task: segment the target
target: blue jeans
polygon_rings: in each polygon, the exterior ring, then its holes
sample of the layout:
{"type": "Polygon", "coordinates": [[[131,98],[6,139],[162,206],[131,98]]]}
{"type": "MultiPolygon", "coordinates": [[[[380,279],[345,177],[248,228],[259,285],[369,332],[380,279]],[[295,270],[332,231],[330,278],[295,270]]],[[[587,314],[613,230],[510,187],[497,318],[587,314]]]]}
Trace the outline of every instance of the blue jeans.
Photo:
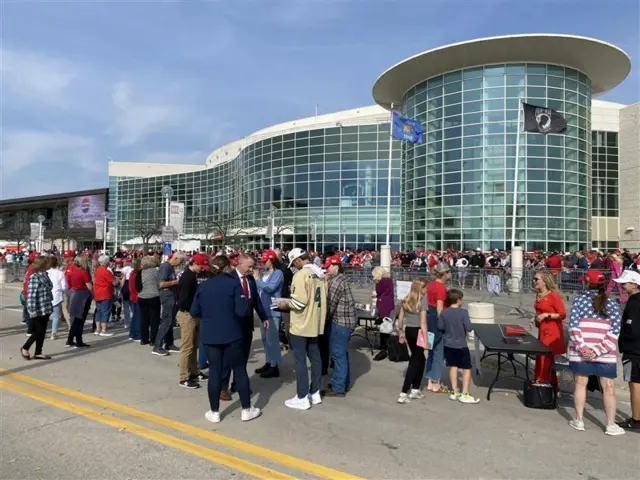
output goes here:
{"type": "Polygon", "coordinates": [[[62,308],[62,303],[61,303],[54,306],[53,305],[53,310],[51,315],[52,323],[52,334],[58,333],[57,332],[61,320],[62,308]]]}
{"type": "Polygon", "coordinates": [[[94,314],[94,318],[96,323],[102,323],[106,324],[110,322],[109,321],[111,314],[111,309],[113,301],[110,299],[106,300],[96,301],[96,309],[94,314]]]}
{"type": "Polygon", "coordinates": [[[328,322],[328,332],[330,348],[330,353],[331,359],[334,363],[332,382],[332,390],[339,393],[345,393],[350,387],[350,365],[348,348],[352,333],[352,330],[338,324],[332,322],[328,322]]]}
{"type": "Polygon", "coordinates": [[[320,389],[322,370],[322,365],[318,341],[318,337],[304,337],[290,334],[290,345],[294,352],[295,369],[297,384],[297,394],[298,398],[304,398],[310,393],[317,393],[320,389]],[[311,363],[311,385],[309,385],[309,374],[306,361],[307,356],[311,363]]]}
{"type": "MultiPolygon", "coordinates": [[[[135,340],[141,340],[140,325],[140,308],[137,303],[133,304],[126,302],[132,309],[132,315],[131,319],[130,326],[129,338],[135,340]]],[[[128,315],[125,313],[125,319],[128,315]]],[[[126,308],[125,312],[127,312],[126,308]]]]}
{"type": "Polygon", "coordinates": [[[155,340],[155,348],[162,348],[163,344],[165,344],[167,348],[173,344],[173,323],[175,304],[175,299],[172,293],[170,294],[161,294],[160,296],[161,306],[161,316],[160,323],[155,340]]]}
{"type": "Polygon", "coordinates": [[[243,349],[243,340],[239,339],[229,344],[222,344],[216,345],[206,344],[206,351],[209,364],[212,367],[209,369],[208,392],[209,401],[211,410],[215,412],[219,412],[220,395],[222,388],[222,374],[223,368],[228,366],[233,372],[237,390],[239,394],[242,407],[244,409],[250,408],[251,404],[249,380],[247,372],[243,349]]]}
{"type": "Polygon", "coordinates": [[[122,299],[122,306],[125,324],[126,325],[130,325],[131,321],[131,313],[135,310],[135,306],[132,307],[132,305],[130,301],[122,299]]]}
{"type": "Polygon", "coordinates": [[[265,331],[263,324],[261,322],[261,336],[265,351],[266,361],[265,363],[269,364],[273,367],[278,366],[281,360],[281,356],[279,336],[279,332],[281,317],[271,317],[269,320],[269,328],[265,331]]]}
{"type": "Polygon", "coordinates": [[[428,354],[427,362],[425,372],[425,378],[436,383],[440,382],[444,357],[444,350],[443,337],[441,331],[435,330],[434,342],[428,354]]]}

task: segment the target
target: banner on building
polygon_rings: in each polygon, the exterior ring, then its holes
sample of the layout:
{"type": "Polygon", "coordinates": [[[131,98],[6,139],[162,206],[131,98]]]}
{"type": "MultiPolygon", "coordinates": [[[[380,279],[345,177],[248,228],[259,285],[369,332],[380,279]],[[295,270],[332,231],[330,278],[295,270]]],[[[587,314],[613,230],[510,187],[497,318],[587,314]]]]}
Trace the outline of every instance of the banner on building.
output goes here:
{"type": "Polygon", "coordinates": [[[268,217],[267,221],[268,221],[266,232],[266,238],[271,239],[272,239],[274,234],[273,230],[273,222],[272,217],[268,217]]]}
{"type": "Polygon", "coordinates": [[[317,239],[317,225],[314,223],[313,222],[310,226],[310,230],[311,240],[315,242],[317,239]]]}
{"type": "Polygon", "coordinates": [[[104,220],[95,220],[95,225],[96,229],[95,238],[98,240],[103,240],[104,238],[104,220]]]}
{"type": "Polygon", "coordinates": [[[184,222],[185,208],[185,204],[180,202],[171,202],[170,204],[169,225],[173,227],[174,231],[178,234],[184,233],[184,222]]]}
{"type": "Polygon", "coordinates": [[[30,223],[30,239],[33,240],[38,240],[39,238],[40,228],[40,224],[38,223],[30,223]]]}
{"type": "Polygon", "coordinates": [[[116,228],[114,227],[110,227],[108,228],[107,237],[107,241],[110,242],[115,242],[116,240],[116,228]]]}

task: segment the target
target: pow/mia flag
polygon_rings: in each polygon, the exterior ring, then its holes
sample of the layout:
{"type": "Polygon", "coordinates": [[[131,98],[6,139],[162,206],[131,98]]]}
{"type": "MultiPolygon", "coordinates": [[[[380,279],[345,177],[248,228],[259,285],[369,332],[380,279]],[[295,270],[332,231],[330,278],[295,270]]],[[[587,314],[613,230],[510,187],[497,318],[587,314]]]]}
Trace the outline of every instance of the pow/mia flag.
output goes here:
{"type": "Polygon", "coordinates": [[[527,132],[533,132],[545,134],[552,133],[556,134],[565,133],[567,126],[565,118],[558,112],[549,108],[523,103],[524,115],[524,130],[527,132]]]}

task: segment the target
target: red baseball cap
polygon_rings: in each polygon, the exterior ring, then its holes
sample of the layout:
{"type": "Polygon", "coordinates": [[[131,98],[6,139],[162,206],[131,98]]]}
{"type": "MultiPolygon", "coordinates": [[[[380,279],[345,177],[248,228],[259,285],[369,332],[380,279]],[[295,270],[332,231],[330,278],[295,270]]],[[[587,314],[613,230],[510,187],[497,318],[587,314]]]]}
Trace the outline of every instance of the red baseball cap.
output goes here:
{"type": "Polygon", "coordinates": [[[268,260],[272,260],[278,258],[278,256],[276,252],[272,250],[266,250],[263,254],[260,260],[263,263],[267,261],[268,260]]]}
{"type": "Polygon", "coordinates": [[[595,285],[606,284],[606,279],[602,271],[592,269],[585,272],[584,276],[579,277],[579,280],[585,281],[590,284],[595,285]]]}
{"type": "Polygon", "coordinates": [[[193,256],[192,260],[194,264],[201,266],[204,270],[208,271],[209,269],[209,257],[205,254],[200,253],[193,256]]]}
{"type": "Polygon", "coordinates": [[[332,265],[341,265],[342,263],[341,258],[337,256],[331,256],[326,259],[326,261],[321,267],[325,269],[332,265]]]}
{"type": "Polygon", "coordinates": [[[63,253],[63,258],[74,258],[75,256],[75,252],[71,250],[68,250],[63,253]]]}
{"type": "Polygon", "coordinates": [[[123,262],[122,258],[116,258],[115,261],[116,264],[122,264],[123,262]]]}

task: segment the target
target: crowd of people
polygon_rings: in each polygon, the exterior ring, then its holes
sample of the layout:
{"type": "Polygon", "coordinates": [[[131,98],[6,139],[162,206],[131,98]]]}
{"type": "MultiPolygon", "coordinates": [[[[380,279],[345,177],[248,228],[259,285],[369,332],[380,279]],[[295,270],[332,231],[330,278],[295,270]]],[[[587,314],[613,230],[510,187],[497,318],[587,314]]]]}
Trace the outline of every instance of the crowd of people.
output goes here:
{"type": "MultiPolygon", "coordinates": [[[[360,253],[338,252],[324,258],[297,248],[287,251],[188,253],[177,251],[163,261],[159,252],[119,252],[113,257],[97,252],[50,252],[44,255],[30,253],[22,297],[28,339],[19,351],[25,360],[50,358],[43,350],[48,322],[52,318],[51,340],[57,340],[59,324],[64,320],[69,326],[66,347],[85,349],[84,324],[95,301],[92,334],[103,337],[114,335],[110,329],[123,313],[130,340],[151,348],[151,354],[163,357],[180,352],[178,386],[196,390],[208,378],[209,411],[204,416],[213,423],[221,422],[220,401],[229,401],[237,391],[242,405],[241,419],[248,422],[262,414],[251,402],[252,393],[247,368],[252,349],[255,316],[259,316],[266,363],[255,371],[262,378],[279,379],[283,344],[293,353],[296,378],[296,394],[284,403],[290,409],[307,410],[322,403],[324,397],[346,397],[351,386],[349,342],[358,323],[356,305],[345,270],[360,253]],[[322,379],[332,366],[333,371],[327,390],[322,388],[322,379]],[[180,327],[180,349],[174,343],[174,325],[180,327]]],[[[560,255],[547,255],[544,268],[535,268],[532,287],[536,293],[532,326],[538,327],[538,339],[556,355],[567,354],[574,377],[574,399],[576,415],[569,425],[576,430],[585,430],[583,416],[588,380],[597,378],[604,397],[607,435],[620,435],[627,429],[640,429],[640,277],[628,252],[614,252],[608,265],[620,265],[612,281],[622,292],[618,300],[611,298],[605,275],[595,266],[602,266],[607,256],[577,253],[571,268],[579,269],[584,289],[571,304],[567,334],[563,324],[568,312],[557,290],[557,269],[570,268],[554,259],[560,255]],[[623,375],[631,390],[632,417],[616,425],[615,383],[618,353],[622,353],[623,375]]],[[[473,330],[461,288],[450,288],[455,268],[472,267],[475,257],[494,268],[508,268],[509,256],[500,252],[482,253],[475,251],[465,266],[459,265],[466,256],[455,252],[429,252],[427,264],[431,280],[414,278],[409,293],[397,308],[391,272],[376,265],[377,257],[368,251],[375,288],[371,297],[375,299],[381,343],[376,360],[386,359],[391,340],[409,348],[409,362],[398,399],[399,405],[424,398],[426,394],[447,394],[450,400],[472,405],[480,401],[470,393],[472,364],[466,336],[473,330]],[[442,380],[443,365],[449,368],[450,389],[442,380]]],[[[536,358],[534,381],[558,387],[552,354],[536,358]]]]}

